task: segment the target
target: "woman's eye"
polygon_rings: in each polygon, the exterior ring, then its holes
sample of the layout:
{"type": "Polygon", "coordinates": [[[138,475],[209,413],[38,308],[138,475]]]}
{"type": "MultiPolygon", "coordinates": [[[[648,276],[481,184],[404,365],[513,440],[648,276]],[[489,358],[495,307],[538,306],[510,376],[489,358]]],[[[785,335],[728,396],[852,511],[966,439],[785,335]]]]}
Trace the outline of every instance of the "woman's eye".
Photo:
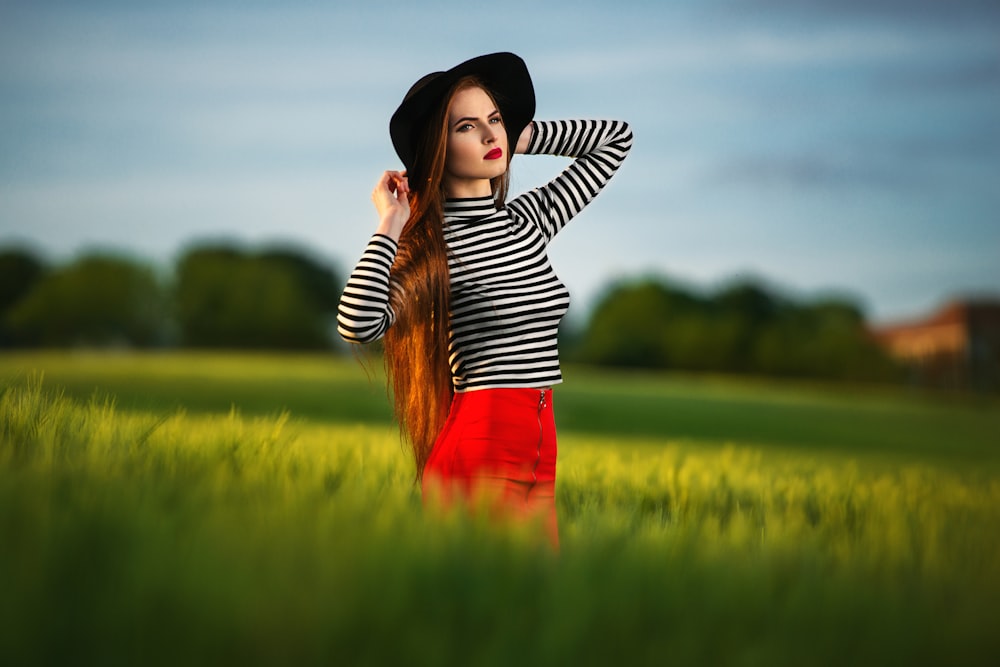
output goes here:
{"type": "Polygon", "coordinates": [[[467,123],[458,127],[457,130],[460,132],[464,132],[472,129],[473,128],[472,124],[467,123]]]}
{"type": "Polygon", "coordinates": [[[493,124],[498,124],[502,123],[502,119],[498,116],[497,116],[490,119],[490,123],[493,124]]]}

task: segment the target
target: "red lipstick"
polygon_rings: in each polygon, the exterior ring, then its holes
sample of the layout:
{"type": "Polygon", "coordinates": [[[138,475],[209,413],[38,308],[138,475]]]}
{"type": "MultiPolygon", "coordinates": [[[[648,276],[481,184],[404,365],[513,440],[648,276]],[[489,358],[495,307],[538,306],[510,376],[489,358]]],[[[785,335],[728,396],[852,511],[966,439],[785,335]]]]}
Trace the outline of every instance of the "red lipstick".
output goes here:
{"type": "Polygon", "coordinates": [[[496,147],[489,151],[484,157],[484,159],[489,160],[494,160],[500,158],[503,154],[502,148],[496,147]]]}

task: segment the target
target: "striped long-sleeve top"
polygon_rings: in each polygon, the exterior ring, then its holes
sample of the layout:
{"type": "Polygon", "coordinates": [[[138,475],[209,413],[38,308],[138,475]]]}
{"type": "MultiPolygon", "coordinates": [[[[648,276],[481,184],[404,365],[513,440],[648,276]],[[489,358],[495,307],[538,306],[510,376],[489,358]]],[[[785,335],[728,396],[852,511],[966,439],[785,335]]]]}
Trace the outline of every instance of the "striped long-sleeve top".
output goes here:
{"type": "MultiPolygon", "coordinates": [[[[550,265],[546,250],[548,242],[599,193],[624,160],[632,144],[631,130],[625,121],[534,121],[534,132],[526,153],[558,155],[577,158],[548,184],[520,195],[498,210],[492,197],[447,200],[444,209],[444,234],[449,249],[450,301],[449,353],[455,391],[507,387],[544,387],[562,382],[557,346],[558,327],[569,306],[569,294],[550,265]]],[[[379,339],[396,318],[389,301],[392,265],[398,245],[392,238],[378,234],[373,236],[346,285],[338,312],[338,332],[348,342],[364,343],[379,339]]]]}

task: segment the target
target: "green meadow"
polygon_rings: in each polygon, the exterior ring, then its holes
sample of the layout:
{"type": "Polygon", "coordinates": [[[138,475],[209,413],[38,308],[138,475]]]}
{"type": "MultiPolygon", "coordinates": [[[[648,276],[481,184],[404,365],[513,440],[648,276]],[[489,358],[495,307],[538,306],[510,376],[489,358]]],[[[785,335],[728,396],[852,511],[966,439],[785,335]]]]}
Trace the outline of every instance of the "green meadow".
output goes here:
{"type": "Polygon", "coordinates": [[[412,466],[393,428],[379,365],[342,357],[215,354],[103,354],[81,353],[0,354],[0,664],[197,665],[635,665],[993,665],[1000,654],[1000,401],[989,397],[936,395],[895,388],[700,376],[610,373],[570,367],[554,398],[560,437],[558,496],[562,549],[555,555],[525,527],[499,525],[475,514],[426,510],[412,484],[412,466]]]}

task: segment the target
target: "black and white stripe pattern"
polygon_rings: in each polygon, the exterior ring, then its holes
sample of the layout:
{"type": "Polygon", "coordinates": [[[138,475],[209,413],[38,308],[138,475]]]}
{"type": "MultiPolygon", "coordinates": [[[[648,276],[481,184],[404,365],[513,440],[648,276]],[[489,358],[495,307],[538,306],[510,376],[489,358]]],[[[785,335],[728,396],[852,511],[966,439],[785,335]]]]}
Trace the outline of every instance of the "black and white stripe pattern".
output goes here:
{"type": "Polygon", "coordinates": [[[398,243],[386,235],[374,234],[348,281],[340,300],[338,311],[338,332],[347,342],[362,343],[374,341],[382,337],[396,317],[389,302],[389,282],[390,270],[398,248],[398,243]]]}
{"type": "MultiPolygon", "coordinates": [[[[545,245],[600,191],[621,164],[631,147],[632,135],[627,123],[619,121],[535,121],[535,132],[526,153],[559,155],[578,158],[551,182],[511,200],[504,209],[497,210],[491,197],[450,200],[445,205],[444,230],[450,253],[451,307],[450,354],[455,390],[506,387],[542,387],[562,382],[556,341],[559,323],[569,307],[569,294],[549,264],[545,245]]],[[[339,332],[345,340],[361,343],[378,339],[393,322],[394,315],[388,301],[391,263],[397,247],[393,239],[375,234],[347,283],[338,314],[339,332]]]]}

